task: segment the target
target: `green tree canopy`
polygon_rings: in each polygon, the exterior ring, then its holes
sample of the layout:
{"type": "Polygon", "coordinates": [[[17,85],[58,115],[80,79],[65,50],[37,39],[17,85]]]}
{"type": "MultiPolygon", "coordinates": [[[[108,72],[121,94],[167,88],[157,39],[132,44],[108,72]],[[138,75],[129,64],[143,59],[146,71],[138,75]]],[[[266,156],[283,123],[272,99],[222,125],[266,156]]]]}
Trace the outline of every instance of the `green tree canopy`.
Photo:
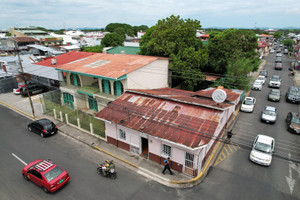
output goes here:
{"type": "Polygon", "coordinates": [[[114,31],[116,33],[123,37],[124,41],[126,38],[126,33],[124,29],[125,28],[119,27],[117,28],[115,28],[114,31]]]}
{"type": "Polygon", "coordinates": [[[82,46],[81,51],[87,52],[91,52],[102,53],[103,47],[104,46],[98,45],[94,46],[88,47],[83,47],[82,46]]]}
{"type": "Polygon", "coordinates": [[[296,42],[292,39],[286,39],[282,41],[283,44],[289,48],[292,48],[295,43],[296,42]]]}
{"type": "Polygon", "coordinates": [[[102,38],[101,45],[102,45],[106,47],[110,47],[121,46],[123,45],[124,39],[122,36],[117,33],[113,32],[113,33],[106,34],[103,39],[102,38]]]}
{"type": "Polygon", "coordinates": [[[159,20],[155,26],[148,29],[147,33],[142,37],[142,41],[140,43],[141,54],[145,55],[149,55],[169,57],[172,53],[173,54],[177,55],[180,50],[190,47],[194,47],[197,51],[200,47],[195,45],[202,43],[196,43],[196,31],[202,28],[198,20],[185,19],[187,20],[182,19],[178,16],[171,15],[171,16],[163,20],[159,20]]]}
{"type": "Polygon", "coordinates": [[[283,33],[280,31],[276,31],[274,34],[274,36],[276,39],[281,38],[281,37],[283,33]]]}
{"type": "Polygon", "coordinates": [[[209,62],[208,60],[210,70],[208,69],[206,70],[222,74],[227,72],[227,67],[230,61],[235,59],[238,55],[241,58],[246,58],[251,60],[253,70],[256,70],[258,66],[257,61],[257,55],[256,51],[257,45],[257,38],[254,32],[247,30],[232,29],[228,29],[222,32],[214,32],[210,34],[208,47],[209,53],[209,62]]]}
{"type": "Polygon", "coordinates": [[[112,23],[108,24],[105,28],[105,30],[111,33],[115,32],[115,29],[119,28],[123,28],[124,29],[126,34],[130,36],[133,36],[134,35],[133,28],[131,25],[123,23],[112,23]]]}

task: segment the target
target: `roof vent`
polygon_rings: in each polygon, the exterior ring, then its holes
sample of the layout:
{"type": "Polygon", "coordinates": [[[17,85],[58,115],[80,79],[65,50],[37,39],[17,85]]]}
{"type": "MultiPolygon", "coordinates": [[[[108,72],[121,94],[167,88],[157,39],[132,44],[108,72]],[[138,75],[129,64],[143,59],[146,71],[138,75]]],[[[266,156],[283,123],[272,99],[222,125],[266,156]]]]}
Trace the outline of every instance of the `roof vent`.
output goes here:
{"type": "Polygon", "coordinates": [[[57,62],[56,58],[55,58],[51,59],[51,61],[52,65],[56,65],[57,63],[57,62]]]}

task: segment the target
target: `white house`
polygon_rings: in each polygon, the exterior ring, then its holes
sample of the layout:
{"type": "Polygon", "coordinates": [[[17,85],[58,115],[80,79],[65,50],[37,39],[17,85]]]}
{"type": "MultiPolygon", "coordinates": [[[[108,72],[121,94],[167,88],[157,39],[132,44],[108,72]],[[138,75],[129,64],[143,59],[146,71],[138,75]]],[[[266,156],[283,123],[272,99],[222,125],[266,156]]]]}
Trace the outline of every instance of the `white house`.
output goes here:
{"type": "Polygon", "coordinates": [[[109,104],[102,110],[96,114],[96,118],[105,121],[107,142],[116,146],[136,154],[162,165],[164,158],[171,157],[171,168],[180,172],[193,176],[197,176],[201,171],[208,158],[218,141],[217,140],[222,134],[222,132],[240,100],[242,91],[225,90],[227,94],[226,100],[222,103],[217,103],[212,100],[212,94],[216,88],[210,88],[206,90],[195,92],[186,91],[169,88],[160,88],[162,89],[142,90],[128,90],[117,99],[109,104]]]}

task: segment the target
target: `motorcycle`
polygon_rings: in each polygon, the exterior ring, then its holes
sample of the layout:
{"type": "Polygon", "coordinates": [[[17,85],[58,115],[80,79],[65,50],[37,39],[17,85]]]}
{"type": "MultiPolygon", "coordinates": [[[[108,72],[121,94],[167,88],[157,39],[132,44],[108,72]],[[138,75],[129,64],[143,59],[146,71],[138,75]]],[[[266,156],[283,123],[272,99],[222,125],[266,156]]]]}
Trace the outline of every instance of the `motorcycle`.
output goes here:
{"type": "Polygon", "coordinates": [[[106,175],[106,176],[103,174],[103,169],[105,169],[105,168],[104,164],[99,164],[97,168],[97,173],[98,173],[105,177],[111,177],[109,178],[116,179],[117,175],[117,173],[114,167],[109,170],[106,175]]]}
{"type": "Polygon", "coordinates": [[[289,71],[291,72],[287,75],[291,76],[294,76],[295,75],[294,71],[289,71]]]}

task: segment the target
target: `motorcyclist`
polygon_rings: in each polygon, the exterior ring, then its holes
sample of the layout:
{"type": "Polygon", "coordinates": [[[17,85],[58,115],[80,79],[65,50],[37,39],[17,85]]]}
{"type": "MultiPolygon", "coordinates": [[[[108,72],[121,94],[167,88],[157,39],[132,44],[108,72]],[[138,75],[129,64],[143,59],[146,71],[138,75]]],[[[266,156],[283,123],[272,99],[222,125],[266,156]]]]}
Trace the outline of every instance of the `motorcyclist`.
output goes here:
{"type": "Polygon", "coordinates": [[[107,175],[110,169],[110,161],[108,160],[106,160],[104,164],[102,166],[102,171],[104,176],[108,176],[107,175]]]}

